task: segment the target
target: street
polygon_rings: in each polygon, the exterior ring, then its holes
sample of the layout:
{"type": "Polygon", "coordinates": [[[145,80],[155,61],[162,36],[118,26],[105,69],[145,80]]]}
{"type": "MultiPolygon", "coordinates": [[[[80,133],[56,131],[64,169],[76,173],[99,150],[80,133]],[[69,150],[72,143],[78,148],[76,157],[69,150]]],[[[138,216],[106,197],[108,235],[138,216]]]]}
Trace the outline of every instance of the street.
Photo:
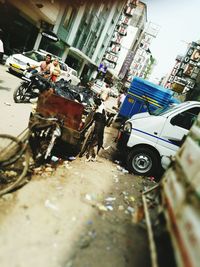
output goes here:
{"type": "Polygon", "coordinates": [[[0,105],[0,111],[1,109],[0,118],[1,123],[0,127],[0,131],[1,133],[5,133],[12,134],[16,136],[26,128],[29,116],[31,109],[31,104],[22,104],[18,105],[14,103],[13,98],[13,92],[17,86],[19,86],[21,79],[15,76],[10,74],[5,66],[0,65],[0,100],[1,98],[0,105]]]}
{"type": "MultiPolygon", "coordinates": [[[[105,145],[111,145],[109,150],[102,150],[96,162],[86,162],[84,157],[71,160],[66,159],[62,164],[47,166],[35,169],[30,181],[19,189],[0,198],[0,245],[1,249],[0,256],[1,267],[45,267],[101,267],[150,266],[149,249],[145,224],[136,224],[136,211],[141,202],[141,193],[148,183],[148,179],[130,174],[115,161],[114,155],[116,150],[114,140],[116,136],[116,129],[106,128],[105,145]]],[[[12,98],[13,90],[20,84],[20,79],[6,71],[6,66],[0,66],[0,77],[1,121],[0,132],[18,135],[23,129],[27,127],[29,115],[32,108],[32,104],[15,104],[12,98]]],[[[109,105],[113,105],[115,99],[110,99],[109,105]]]]}

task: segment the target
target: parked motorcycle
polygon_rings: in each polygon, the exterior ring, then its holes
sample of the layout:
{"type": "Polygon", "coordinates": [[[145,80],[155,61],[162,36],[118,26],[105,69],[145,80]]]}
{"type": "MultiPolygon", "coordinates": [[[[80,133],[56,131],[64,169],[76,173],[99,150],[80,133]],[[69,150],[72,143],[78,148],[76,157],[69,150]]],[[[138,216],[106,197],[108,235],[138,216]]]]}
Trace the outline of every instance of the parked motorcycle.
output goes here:
{"type": "Polygon", "coordinates": [[[48,79],[44,78],[44,75],[35,71],[35,72],[28,70],[26,72],[25,70],[23,77],[22,76],[23,81],[21,82],[20,86],[16,88],[13,94],[13,98],[16,103],[26,103],[30,102],[31,99],[37,98],[40,93],[50,88],[52,84],[51,83],[48,79]]]}

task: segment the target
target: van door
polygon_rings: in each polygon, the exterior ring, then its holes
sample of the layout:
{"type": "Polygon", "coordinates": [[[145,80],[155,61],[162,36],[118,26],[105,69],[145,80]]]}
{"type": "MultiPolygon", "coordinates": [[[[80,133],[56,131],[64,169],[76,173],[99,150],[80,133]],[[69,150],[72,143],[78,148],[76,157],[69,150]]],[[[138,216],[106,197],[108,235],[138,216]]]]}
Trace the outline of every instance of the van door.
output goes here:
{"type": "Polygon", "coordinates": [[[158,149],[166,148],[173,151],[177,151],[180,146],[182,145],[183,141],[183,139],[187,134],[192,125],[200,111],[200,107],[195,107],[191,108],[169,116],[167,119],[157,144],[159,147],[158,149]]]}

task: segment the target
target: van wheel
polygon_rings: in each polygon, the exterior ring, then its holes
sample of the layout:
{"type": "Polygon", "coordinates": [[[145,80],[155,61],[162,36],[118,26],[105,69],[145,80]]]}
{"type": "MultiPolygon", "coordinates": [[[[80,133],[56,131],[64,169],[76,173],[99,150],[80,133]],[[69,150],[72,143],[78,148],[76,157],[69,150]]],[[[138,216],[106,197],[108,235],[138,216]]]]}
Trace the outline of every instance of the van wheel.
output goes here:
{"type": "Polygon", "coordinates": [[[134,173],[139,175],[146,176],[155,175],[157,171],[155,171],[159,169],[160,162],[159,164],[159,159],[155,152],[150,149],[151,148],[145,147],[137,147],[131,151],[128,155],[127,160],[127,165],[128,169],[134,173]]]}

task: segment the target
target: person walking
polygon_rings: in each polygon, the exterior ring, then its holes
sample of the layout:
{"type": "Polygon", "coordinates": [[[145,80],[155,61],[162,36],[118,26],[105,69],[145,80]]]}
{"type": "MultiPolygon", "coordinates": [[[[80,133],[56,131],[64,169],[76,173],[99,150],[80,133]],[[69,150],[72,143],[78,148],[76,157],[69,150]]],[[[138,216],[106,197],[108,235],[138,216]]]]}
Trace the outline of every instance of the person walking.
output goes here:
{"type": "Polygon", "coordinates": [[[123,89],[123,92],[122,90],[117,100],[117,106],[119,109],[122,105],[125,99],[127,94],[125,89],[124,91],[123,89]]]}
{"type": "Polygon", "coordinates": [[[105,101],[109,98],[110,92],[110,88],[108,84],[106,83],[103,87],[100,94],[100,98],[104,101],[105,101]]]}
{"type": "Polygon", "coordinates": [[[2,38],[3,38],[3,32],[1,28],[0,30],[0,63],[3,64],[3,60],[4,50],[4,46],[2,38]]]}
{"type": "Polygon", "coordinates": [[[86,161],[96,161],[97,157],[98,154],[101,148],[103,148],[104,131],[106,124],[106,112],[104,104],[102,100],[98,98],[96,99],[95,100],[96,107],[95,112],[93,118],[95,124],[94,127],[94,132],[93,130],[91,141],[87,149],[86,157],[86,161]],[[95,149],[96,145],[97,147],[96,153],[95,154],[95,149]]]}

